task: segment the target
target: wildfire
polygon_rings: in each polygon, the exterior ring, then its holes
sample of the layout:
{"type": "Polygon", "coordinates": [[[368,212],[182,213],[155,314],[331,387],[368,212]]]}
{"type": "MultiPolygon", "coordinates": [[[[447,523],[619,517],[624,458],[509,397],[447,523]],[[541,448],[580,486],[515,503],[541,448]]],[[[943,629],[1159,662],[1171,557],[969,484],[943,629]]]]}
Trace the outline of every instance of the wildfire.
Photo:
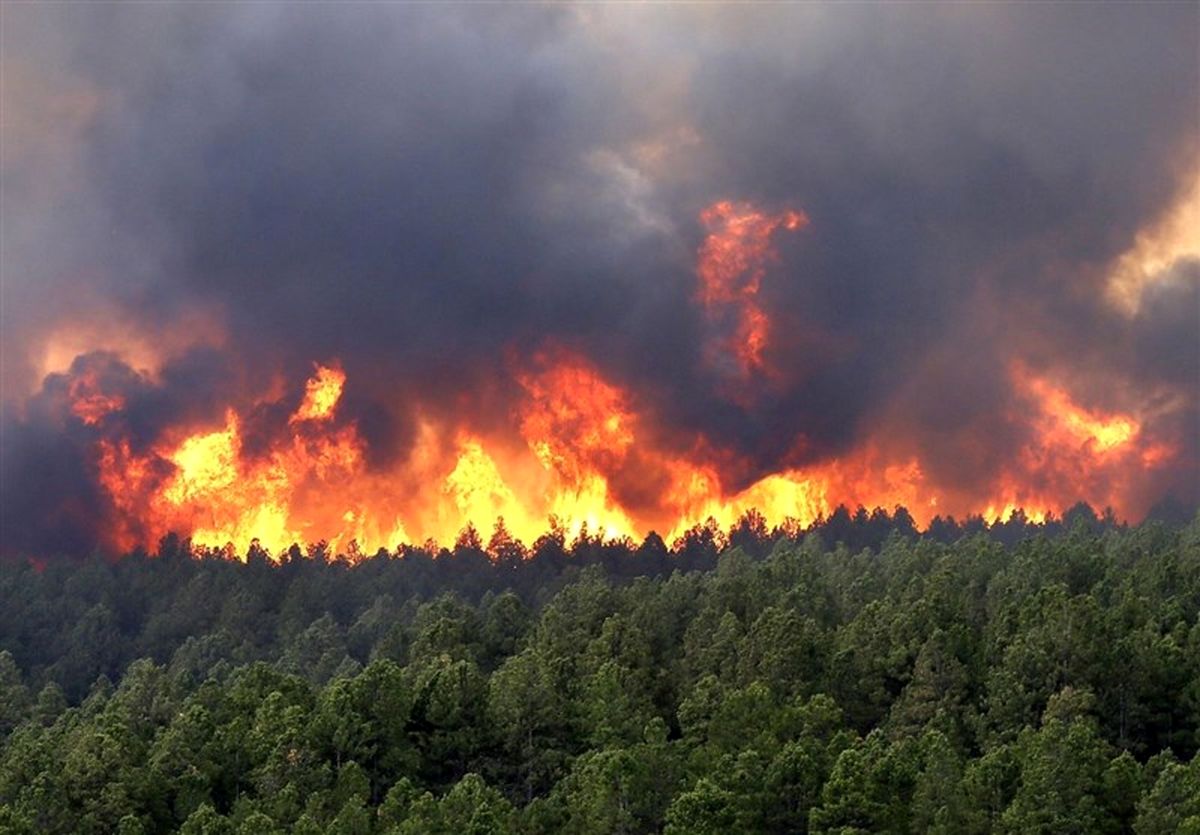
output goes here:
{"type": "Polygon", "coordinates": [[[1131,441],[1139,430],[1138,424],[1131,417],[1123,415],[1104,416],[1089,412],[1075,405],[1065,391],[1054,387],[1041,379],[1031,379],[1028,383],[1029,388],[1041,401],[1043,411],[1048,423],[1059,428],[1076,439],[1082,444],[1093,446],[1096,451],[1103,453],[1123,447],[1131,441]]]}
{"type": "Polygon", "coordinates": [[[116,394],[105,394],[98,387],[98,383],[93,374],[85,374],[72,380],[69,387],[69,395],[71,402],[71,411],[85,423],[89,425],[96,425],[108,415],[121,411],[125,406],[124,398],[116,394]]]}
{"type": "Polygon", "coordinates": [[[765,369],[764,352],[769,341],[770,320],[757,298],[767,267],[777,256],[771,245],[772,236],[778,230],[795,231],[807,225],[809,220],[803,212],[789,210],[776,214],[767,214],[746,203],[719,201],[701,212],[701,221],[709,232],[698,253],[699,300],[705,309],[717,334],[712,347],[713,359],[719,366],[721,357],[732,356],[742,377],[765,369]]]}
{"type": "Polygon", "coordinates": [[[525,507],[501,474],[495,460],[485,451],[481,440],[469,437],[462,440],[453,468],[445,478],[443,489],[444,495],[451,497],[458,512],[458,518],[478,527],[500,518],[506,518],[523,530],[528,522],[525,507]]]}
{"type": "MultiPolygon", "coordinates": [[[[670,540],[710,520],[727,529],[749,510],[759,510],[771,524],[807,525],[839,506],[906,507],[920,526],[940,513],[1001,518],[1020,508],[1035,521],[1082,499],[1120,509],[1132,507],[1138,494],[1140,476],[1171,461],[1173,450],[1146,431],[1142,415],[1083,407],[1066,386],[1017,362],[1008,378],[1025,411],[1011,415],[1015,436],[1027,438],[988,479],[971,488],[947,487],[941,483],[916,449],[883,427],[838,456],[768,472],[750,483],[727,484],[732,451],[722,450],[706,437],[682,438],[655,424],[652,410],[586,356],[552,343],[526,358],[513,356],[509,370],[518,395],[506,420],[490,420],[485,429],[469,416],[423,412],[418,398],[411,399],[412,423],[418,429],[409,448],[386,467],[371,465],[371,450],[342,399],[352,381],[337,360],[315,365],[301,395],[285,379],[228,406],[220,425],[174,428],[149,445],[135,442],[120,418],[128,404],[112,379],[151,389],[154,374],[122,366],[103,375],[86,362],[56,376],[66,394],[66,408],[93,433],[96,479],[112,509],[104,543],[115,549],[152,546],[170,530],[200,545],[242,549],[254,539],[277,554],[292,544],[326,541],[334,552],[356,553],[427,539],[450,543],[467,524],[485,533],[502,517],[507,531],[528,543],[545,531],[551,519],[572,537],[584,529],[605,535],[637,537],[656,529],[670,540]],[[246,442],[247,428],[262,410],[285,416],[246,442]]],[[[708,232],[697,253],[698,302],[711,319],[715,358],[734,357],[739,380],[770,371],[765,356],[772,323],[757,299],[768,265],[778,257],[771,245],[776,232],[802,229],[809,221],[801,211],[768,213],[746,203],[716,202],[700,218],[708,232]]],[[[116,354],[105,354],[108,372],[116,354]]]]}
{"type": "Polygon", "coordinates": [[[520,433],[549,476],[550,499],[545,511],[555,518],[566,522],[569,528],[579,529],[585,524],[591,532],[601,529],[614,534],[633,535],[638,527],[611,496],[606,474],[622,467],[635,441],[636,416],[632,413],[625,392],[604,380],[584,359],[567,353],[554,357],[543,355],[536,359],[542,370],[518,377],[529,399],[520,421],[520,433]]]}
{"type": "MultiPolygon", "coordinates": [[[[544,531],[552,517],[572,535],[584,528],[612,536],[637,536],[655,528],[673,538],[710,519],[725,529],[753,508],[774,524],[809,524],[842,503],[889,507],[904,504],[921,525],[940,512],[977,513],[994,520],[1021,508],[1035,521],[1082,495],[1119,507],[1124,505],[1129,465],[1164,460],[1170,451],[1142,442],[1141,427],[1134,415],[1102,413],[1079,406],[1065,389],[1016,365],[1011,372],[1014,386],[1028,398],[1035,437],[996,480],[987,499],[977,503],[941,494],[916,457],[869,442],[850,454],[811,466],[772,473],[739,490],[727,491],[716,464],[701,453],[673,453],[654,444],[655,433],[632,396],[580,356],[564,350],[546,350],[516,376],[525,395],[514,415],[515,437],[491,437],[426,422],[408,457],[389,473],[368,472],[366,446],[354,424],[333,421],[347,377],[336,365],[318,365],[282,436],[265,452],[249,455],[243,447],[241,416],[230,408],[221,427],[188,435],[172,444],[138,454],[126,440],[97,442],[99,481],[110,497],[119,519],[108,537],[115,547],[149,546],[169,530],[186,532],[198,545],[244,545],[255,538],[276,553],[295,542],[324,540],[343,552],[392,545],[417,537],[449,542],[468,523],[485,532],[501,516],[510,532],[528,542],[544,531]],[[614,485],[633,479],[661,485],[653,501],[637,503],[614,485]],[[418,487],[403,494],[394,487],[404,482],[418,487]]],[[[105,395],[82,384],[71,389],[79,398],[71,407],[78,412],[105,395]]]]}
{"type": "Polygon", "coordinates": [[[1140,431],[1140,425],[1133,415],[1088,410],[1076,404],[1066,389],[1032,373],[1023,364],[1013,364],[1010,374],[1017,389],[1031,398],[1037,409],[1035,421],[1046,446],[1093,455],[1101,455],[1128,450],[1140,431]]]}
{"type": "Polygon", "coordinates": [[[331,416],[340,399],[345,382],[345,374],[340,368],[328,367],[317,365],[315,374],[306,384],[305,397],[299,408],[292,417],[292,421],[323,420],[331,416]]]}
{"type": "Polygon", "coordinates": [[[633,419],[621,390],[605,381],[578,357],[567,356],[563,361],[553,365],[545,356],[539,362],[546,367],[540,373],[522,375],[519,380],[529,397],[530,406],[521,417],[521,433],[544,466],[573,482],[605,460],[616,461],[623,458],[634,440],[631,424],[633,419]]]}
{"type": "Polygon", "coordinates": [[[175,476],[164,491],[164,497],[175,504],[180,504],[194,497],[207,497],[235,486],[238,475],[238,458],[240,451],[240,441],[237,416],[230,411],[227,415],[227,425],[224,430],[188,437],[168,459],[176,466],[175,476]]]}
{"type": "Polygon", "coordinates": [[[1063,504],[1063,495],[1086,496],[1097,505],[1125,508],[1132,504],[1139,477],[1168,460],[1172,451],[1167,445],[1144,438],[1141,422],[1135,414],[1107,412],[1081,407],[1064,387],[1033,373],[1021,363],[1014,363],[1009,372],[1015,389],[1025,397],[1032,413],[1021,416],[1032,430],[1032,439],[1020,451],[1009,472],[1003,474],[994,491],[996,498],[984,508],[984,517],[1001,518],[1021,507],[1033,521],[1039,521],[1063,504]]]}

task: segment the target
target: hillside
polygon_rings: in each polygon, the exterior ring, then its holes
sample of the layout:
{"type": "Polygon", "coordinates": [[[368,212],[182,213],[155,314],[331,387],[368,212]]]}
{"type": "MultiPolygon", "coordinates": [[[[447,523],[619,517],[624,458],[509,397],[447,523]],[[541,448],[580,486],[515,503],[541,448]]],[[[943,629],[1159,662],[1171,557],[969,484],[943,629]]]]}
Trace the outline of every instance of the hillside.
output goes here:
{"type": "Polygon", "coordinates": [[[1009,545],[987,530],[953,541],[880,528],[876,547],[833,546],[818,530],[795,536],[744,526],[727,537],[701,529],[669,550],[655,537],[640,546],[544,536],[529,553],[494,538],[487,550],[469,533],[440,557],[414,550],[351,561],[296,554],[279,565],[253,552],[248,562],[188,556],[171,540],[161,556],[0,568],[0,830],[7,832],[366,833],[606,832],[1185,832],[1200,825],[1200,519],[1177,529],[1154,521],[1129,528],[1078,515],[1071,524],[1029,529],[1009,545]]]}

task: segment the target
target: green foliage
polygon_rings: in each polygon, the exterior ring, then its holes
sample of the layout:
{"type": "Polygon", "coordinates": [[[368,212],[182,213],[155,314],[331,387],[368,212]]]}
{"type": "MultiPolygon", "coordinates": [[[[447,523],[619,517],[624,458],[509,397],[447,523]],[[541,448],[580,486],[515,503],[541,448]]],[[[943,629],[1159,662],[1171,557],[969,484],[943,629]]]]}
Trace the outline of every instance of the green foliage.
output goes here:
{"type": "Polygon", "coordinates": [[[297,555],[274,567],[258,555],[247,564],[172,556],[29,567],[0,564],[0,833],[346,833],[834,833],[1200,833],[1200,520],[1179,531],[1152,524],[1125,530],[1099,520],[1002,544],[982,535],[949,543],[903,530],[903,516],[840,514],[798,541],[748,516],[726,536],[710,524],[681,537],[673,554],[656,537],[639,546],[584,537],[569,547],[559,531],[527,549],[498,527],[485,554],[478,534],[439,554],[416,549],[359,563],[297,555]]]}
{"type": "Polygon", "coordinates": [[[1106,794],[1105,775],[1110,763],[1109,747],[1098,736],[1094,723],[1084,718],[1073,718],[1069,722],[1055,716],[1049,718],[1039,730],[1025,729],[1018,738],[1017,751],[1020,767],[1020,786],[1011,804],[1001,818],[1004,831],[1015,833],[1040,833],[1120,831],[1119,823],[1105,809],[1106,794]]]}
{"type": "Polygon", "coordinates": [[[1196,755],[1188,766],[1173,762],[1167,763],[1148,792],[1137,802],[1135,823],[1133,828],[1136,835],[1166,835],[1170,833],[1185,833],[1193,835],[1200,832],[1200,755],[1196,755]]]}

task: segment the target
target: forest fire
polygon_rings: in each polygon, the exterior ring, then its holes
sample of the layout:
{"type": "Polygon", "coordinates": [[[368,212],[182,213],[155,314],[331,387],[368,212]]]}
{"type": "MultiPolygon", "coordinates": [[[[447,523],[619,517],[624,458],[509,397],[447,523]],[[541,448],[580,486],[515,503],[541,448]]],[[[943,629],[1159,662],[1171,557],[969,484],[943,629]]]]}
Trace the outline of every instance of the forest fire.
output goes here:
{"type": "Polygon", "coordinates": [[[70,394],[73,413],[88,425],[96,425],[106,416],[123,408],[125,404],[121,395],[108,395],[97,391],[95,377],[83,376],[70,381],[70,394]]]}
{"type": "Polygon", "coordinates": [[[0,3],[0,833],[351,833],[1200,832],[1200,116],[1199,3],[0,3]]]}
{"type": "MultiPolygon", "coordinates": [[[[258,60],[281,46],[236,38],[239,72],[204,85],[181,60],[118,68],[45,59],[54,49],[30,49],[7,76],[5,196],[23,222],[5,226],[0,345],[0,559],[152,550],[167,532],[237,554],[255,540],[272,552],[325,541],[333,552],[366,553],[404,543],[454,542],[469,525],[485,540],[497,524],[529,545],[545,532],[675,540],[704,525],[728,530],[752,511],[792,531],[847,508],[905,508],[919,527],[947,517],[1048,519],[1083,501],[1130,521],[1200,503],[1196,330],[1200,269],[1195,231],[1200,179],[1194,113],[1144,61],[1127,68],[1134,91],[1115,107],[1110,85],[1060,103],[1036,77],[1016,82],[1009,52],[988,71],[972,46],[960,67],[972,90],[996,89],[999,96],[933,95],[912,124],[905,96],[947,76],[942,64],[889,92],[872,88],[918,69],[888,52],[870,72],[841,58],[767,62],[732,49],[662,61],[649,40],[611,31],[593,65],[543,86],[543,73],[585,44],[551,54],[525,43],[505,70],[472,46],[444,77],[388,48],[359,63],[336,26],[313,38],[338,45],[303,59],[258,60]]],[[[226,52],[220,27],[177,45],[204,68],[226,52]]],[[[586,40],[614,22],[582,13],[558,22],[586,40]]],[[[1106,47],[1078,65],[1080,80],[1115,52],[1106,47]]]]}
{"type": "Polygon", "coordinates": [[[709,348],[710,359],[719,366],[725,356],[732,356],[742,377],[765,370],[764,354],[770,334],[770,320],[758,297],[767,266],[778,259],[770,240],[777,230],[795,231],[809,225],[808,215],[790,209],[774,214],[765,213],[748,203],[718,201],[701,212],[701,221],[708,232],[698,254],[697,274],[699,279],[698,297],[716,334],[714,342],[709,348]]]}
{"type": "MultiPolygon", "coordinates": [[[[95,441],[97,476],[115,512],[103,540],[114,549],[150,547],[170,530],[187,535],[198,545],[241,549],[254,539],[276,554],[291,544],[326,540],[333,549],[351,553],[430,538],[449,543],[468,524],[486,533],[500,517],[513,535],[531,542],[554,520],[572,537],[582,529],[605,535],[638,537],[653,528],[673,538],[710,519],[726,529],[750,509],[761,511],[771,524],[809,524],[840,504],[907,508],[921,526],[940,513],[977,514],[1000,519],[1020,507],[1035,521],[1063,508],[1081,494],[1125,512],[1132,500],[1122,476],[1134,462],[1150,467],[1170,454],[1140,442],[1138,421],[1131,415],[1094,413],[1075,405],[1066,391],[1017,367],[1012,379],[1036,407],[1030,421],[1039,433],[994,485],[995,495],[965,502],[944,494],[915,458],[870,439],[852,453],[813,466],[773,472],[736,491],[725,490],[715,456],[701,451],[688,455],[655,444],[656,430],[631,396],[582,357],[562,350],[540,352],[516,378],[524,395],[512,416],[513,435],[486,437],[460,427],[427,425],[406,458],[386,472],[370,470],[366,445],[354,423],[335,421],[344,386],[354,384],[336,363],[316,366],[282,431],[264,450],[245,450],[243,416],[230,407],[222,427],[197,431],[137,453],[128,438],[95,441]],[[627,482],[640,479],[662,487],[651,501],[626,500],[627,482]],[[424,486],[406,494],[399,487],[406,483],[424,486]]],[[[72,413],[92,428],[119,411],[121,400],[81,378],[68,387],[72,413]]]]}
{"type": "MultiPolygon", "coordinates": [[[[1011,391],[1007,430],[1018,441],[997,465],[965,486],[943,477],[904,430],[884,418],[849,446],[813,456],[803,430],[791,438],[800,462],[757,468],[712,433],[670,426],[650,391],[632,389],[575,348],[548,338],[527,356],[510,349],[504,372],[511,393],[500,421],[424,408],[420,396],[395,403],[415,430],[400,454],[379,462],[355,411],[342,403],[356,381],[337,357],[314,366],[303,386],[272,374],[273,384],[220,404],[222,419],[168,422],[148,437],[135,429],[135,412],[170,372],[135,372],[116,351],[81,355],[66,372],[48,374],[44,388],[86,432],[85,451],[104,509],[92,526],[97,545],[113,551],[149,548],[170,531],[189,537],[195,544],[240,553],[252,540],[276,554],[296,543],[327,542],[332,551],[355,554],[429,539],[448,544],[469,525],[486,535],[502,518],[505,531],[530,543],[553,524],[569,536],[639,537],[654,529],[671,541],[697,526],[714,523],[726,531],[749,511],[761,512],[770,525],[803,526],[828,516],[840,505],[907,509],[919,526],[940,515],[978,515],[996,521],[1018,510],[1039,521],[1082,499],[1124,515],[1144,513],[1156,470],[1172,465],[1178,448],[1143,428],[1149,415],[1082,407],[1063,384],[1015,359],[1004,376],[1011,391]]],[[[775,236],[808,227],[808,215],[792,208],[771,212],[747,202],[721,200],[698,216],[705,235],[695,251],[696,300],[705,331],[701,354],[724,401],[753,414],[759,385],[795,385],[771,360],[772,324],[759,292],[780,263],[775,236]]]]}

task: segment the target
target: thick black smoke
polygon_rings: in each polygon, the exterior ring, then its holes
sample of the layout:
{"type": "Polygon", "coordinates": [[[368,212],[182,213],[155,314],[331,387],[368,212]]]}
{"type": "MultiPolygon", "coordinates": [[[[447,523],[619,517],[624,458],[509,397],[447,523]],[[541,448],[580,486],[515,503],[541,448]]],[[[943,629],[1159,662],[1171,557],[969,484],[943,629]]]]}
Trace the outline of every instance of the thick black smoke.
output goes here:
{"type": "Polygon", "coordinates": [[[56,381],[38,381],[39,339],[59,322],[88,320],[100,303],[169,333],[189,310],[217,310],[225,347],[179,351],[151,391],[131,383],[127,419],[141,441],[227,397],[267,386],[276,371],[301,381],[315,360],[340,359],[350,379],[345,401],[381,465],[406,449],[412,405],[504,423],[516,392],[509,361],[551,342],[576,348],[631,388],[670,441],[727,448],[730,486],[843,451],[884,423],[923,456],[935,478],[966,489],[1025,440],[1013,421],[1009,362],[1075,375],[1091,406],[1117,408],[1175,396],[1154,427],[1179,445],[1179,460],[1159,489],[1196,500],[1197,264],[1178,262],[1132,316],[1116,311],[1104,295],[1110,264],[1179,199],[1200,159],[1195,5],[704,8],[249,5],[65,5],[5,7],[3,341],[3,541],[22,548],[80,548],[104,507],[80,449],[97,429],[46,417],[56,381]],[[720,198],[805,210],[812,226],[777,238],[781,257],[767,272],[760,298],[775,322],[768,359],[781,380],[737,399],[705,356],[704,315],[695,302],[699,211],[720,198]]]}

